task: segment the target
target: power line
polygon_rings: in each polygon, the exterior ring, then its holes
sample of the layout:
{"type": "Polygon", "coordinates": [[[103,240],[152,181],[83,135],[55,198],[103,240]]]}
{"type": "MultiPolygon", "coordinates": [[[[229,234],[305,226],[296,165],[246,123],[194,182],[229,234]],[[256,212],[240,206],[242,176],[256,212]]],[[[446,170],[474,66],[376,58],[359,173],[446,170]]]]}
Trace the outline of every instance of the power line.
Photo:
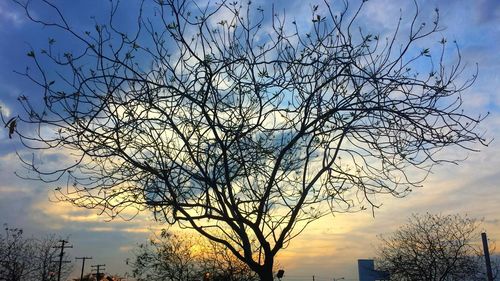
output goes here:
{"type": "Polygon", "coordinates": [[[481,234],[482,240],[484,253],[486,266],[487,274],[487,280],[489,281],[493,281],[493,277],[491,265],[490,256],[488,246],[487,234],[484,232],[482,233],[481,234]]]}
{"type": "Polygon", "coordinates": [[[59,246],[55,246],[52,248],[60,248],[61,250],[59,255],[59,259],[58,276],[57,281],[60,281],[61,275],[62,263],[69,263],[72,261],[63,261],[64,253],[65,255],[64,249],[70,248],[74,248],[73,247],[72,245],[67,245],[68,241],[63,239],[58,241],[62,244],[59,246]]]}
{"type": "Polygon", "coordinates": [[[76,260],[81,259],[82,261],[82,265],[81,274],[80,281],[84,280],[83,279],[84,269],[85,265],[85,261],[88,259],[92,259],[92,257],[77,257],[75,258],[76,260]]]}
{"type": "MultiPolygon", "coordinates": [[[[104,264],[99,264],[95,265],[92,265],[91,268],[95,268],[96,270],[96,281],[99,281],[99,276],[101,268],[102,267],[107,266],[104,264]]],[[[103,267],[102,270],[105,270],[103,267]]]]}

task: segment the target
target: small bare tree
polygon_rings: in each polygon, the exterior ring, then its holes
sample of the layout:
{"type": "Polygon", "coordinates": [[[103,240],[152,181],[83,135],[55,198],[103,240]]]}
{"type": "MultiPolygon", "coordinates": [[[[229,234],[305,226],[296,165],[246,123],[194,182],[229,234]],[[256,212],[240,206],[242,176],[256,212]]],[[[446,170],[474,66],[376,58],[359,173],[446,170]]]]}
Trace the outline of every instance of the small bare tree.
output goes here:
{"type": "MultiPolygon", "coordinates": [[[[200,258],[202,271],[209,274],[210,280],[217,281],[255,281],[259,280],[258,275],[248,267],[248,265],[235,257],[229,250],[222,245],[213,241],[204,242],[204,249],[200,256],[200,258]]],[[[276,272],[277,263],[272,272],[276,272]]]]}
{"type": "Polygon", "coordinates": [[[27,3],[15,0],[33,21],[66,33],[79,47],[69,51],[58,47],[58,38],[50,38],[46,49],[28,51],[35,67],[21,73],[41,87],[43,103],[24,96],[19,98],[26,111],[8,126],[29,148],[63,150],[74,158],[69,165],[50,170],[31,159],[21,159],[45,181],[54,181],[68,175],[67,188],[58,188],[61,199],[85,208],[96,208],[116,218],[126,209],[149,210],[160,220],[194,229],[206,237],[225,246],[264,280],[271,280],[275,255],[311,222],[327,214],[378,206],[374,194],[391,194],[400,198],[420,184],[432,165],[457,159],[440,158],[438,151],[450,147],[471,150],[474,144],[486,142],[476,127],[483,117],[467,115],[462,108],[462,93],[475,81],[475,74],[466,79],[461,76],[463,69],[460,52],[453,64],[445,65],[448,43],[442,38],[439,45],[417,50],[416,43],[440,33],[438,10],[432,23],[426,24],[420,20],[417,5],[414,14],[406,23],[400,18],[392,33],[383,36],[365,31],[358,17],[365,1],[357,7],[332,6],[329,1],[311,7],[311,20],[308,26],[299,26],[294,20],[252,5],[223,0],[213,5],[199,6],[195,0],[156,0],[154,6],[141,2],[135,28],[122,30],[117,22],[117,5],[113,2],[107,24],[96,23],[92,30],[75,30],[59,8],[45,0],[39,1],[56,15],[49,19],[37,18],[27,3]]]}
{"type": "MultiPolygon", "coordinates": [[[[42,281],[49,281],[56,280],[59,266],[58,262],[60,253],[59,244],[60,238],[53,234],[38,238],[31,238],[32,255],[29,257],[29,261],[33,270],[30,276],[30,279],[27,278],[23,280],[42,281]]],[[[63,263],[61,270],[61,280],[65,280],[71,273],[73,269],[73,264],[69,263],[63,263]]],[[[63,259],[67,260],[67,254],[63,259]]]]}
{"type": "Polygon", "coordinates": [[[480,244],[479,222],[466,216],[454,215],[436,215],[428,213],[424,215],[413,215],[406,224],[387,237],[381,237],[381,245],[379,249],[379,267],[391,273],[391,279],[412,281],[423,280],[435,281],[472,280],[485,280],[484,262],[482,258],[482,250],[480,244]]]}
{"type": "MultiPolygon", "coordinates": [[[[53,235],[40,238],[28,238],[24,237],[22,229],[5,227],[5,235],[0,235],[0,281],[46,281],[55,280],[58,269],[58,265],[56,261],[59,256],[59,251],[56,247],[59,240],[53,235]]],[[[63,279],[71,274],[72,264],[64,264],[62,270],[63,279]]]]}
{"type": "Polygon", "coordinates": [[[5,281],[20,281],[25,279],[31,272],[29,256],[32,254],[29,242],[23,238],[23,229],[9,228],[6,225],[5,230],[5,235],[0,235],[0,280],[5,281]]]}
{"type": "Polygon", "coordinates": [[[166,231],[162,231],[161,235],[150,240],[150,242],[145,244],[140,244],[134,251],[134,259],[132,263],[133,273],[139,280],[157,280],[182,281],[191,280],[197,277],[200,279],[202,275],[198,275],[199,270],[194,251],[194,244],[189,240],[166,231]]]}
{"type": "Polygon", "coordinates": [[[232,255],[229,250],[214,242],[211,242],[201,237],[186,235],[181,235],[177,233],[163,230],[159,236],[155,236],[146,244],[141,244],[133,251],[134,255],[132,266],[134,276],[139,280],[164,281],[182,281],[201,280],[206,274],[209,280],[215,281],[219,280],[230,281],[253,281],[257,280],[257,275],[243,262],[232,255]]]}

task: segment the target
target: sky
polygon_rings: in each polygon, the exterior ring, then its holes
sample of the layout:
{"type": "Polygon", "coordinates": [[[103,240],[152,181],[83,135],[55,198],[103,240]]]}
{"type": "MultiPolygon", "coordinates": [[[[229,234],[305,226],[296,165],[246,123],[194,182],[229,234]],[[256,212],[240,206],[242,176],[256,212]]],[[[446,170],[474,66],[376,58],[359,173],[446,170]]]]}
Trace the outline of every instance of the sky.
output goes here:
{"type": "MultiPolygon", "coordinates": [[[[479,77],[464,97],[464,108],[473,114],[490,112],[490,116],[480,125],[492,143],[487,147],[479,147],[480,153],[456,151],[458,157],[466,159],[458,165],[450,164],[435,167],[421,188],[416,189],[405,198],[378,197],[381,208],[358,213],[338,214],[322,218],[311,225],[278,256],[279,265],[285,269],[286,280],[311,280],[313,275],[317,281],[343,277],[347,280],[357,280],[357,259],[374,257],[377,245],[377,235],[391,233],[413,213],[423,213],[427,212],[449,214],[458,213],[484,220],[481,227],[492,241],[500,241],[500,150],[500,46],[500,0],[417,0],[423,17],[429,16],[437,6],[441,13],[442,36],[458,42],[464,61],[472,68],[479,65],[479,77]]],[[[52,232],[68,238],[74,248],[68,251],[72,257],[93,256],[92,264],[106,264],[106,272],[123,274],[127,269],[125,262],[135,244],[145,242],[152,231],[165,227],[154,222],[148,214],[141,214],[131,221],[115,220],[110,222],[106,217],[98,215],[95,210],[82,210],[64,203],[53,202],[53,186],[36,181],[22,180],[13,173],[26,173],[18,160],[16,153],[22,154],[27,152],[17,138],[9,139],[7,130],[3,128],[0,132],[0,223],[6,223],[11,227],[24,228],[27,234],[37,236],[52,232]]],[[[38,26],[28,20],[21,9],[8,0],[1,0],[0,5],[0,105],[3,116],[12,117],[21,111],[17,99],[21,94],[35,99],[40,94],[38,89],[13,70],[22,71],[31,63],[25,54],[33,47],[41,46],[53,35],[51,28],[38,26]]],[[[414,9],[413,1],[370,0],[359,16],[366,25],[383,33],[392,28],[400,14],[406,15],[414,9]]],[[[55,1],[76,29],[94,26],[92,17],[105,18],[104,12],[109,6],[108,1],[55,1]]],[[[284,1],[253,1],[267,9],[272,2],[277,10],[285,10],[288,18],[307,19],[311,6],[319,1],[288,0],[284,1]]],[[[135,13],[131,5],[123,9],[121,21],[126,24],[135,13]]],[[[50,15],[47,10],[34,5],[34,15],[46,16],[50,15]]],[[[46,165],[57,165],[57,159],[48,159],[46,165]]],[[[436,41],[425,41],[420,43],[435,45],[436,41]]]]}

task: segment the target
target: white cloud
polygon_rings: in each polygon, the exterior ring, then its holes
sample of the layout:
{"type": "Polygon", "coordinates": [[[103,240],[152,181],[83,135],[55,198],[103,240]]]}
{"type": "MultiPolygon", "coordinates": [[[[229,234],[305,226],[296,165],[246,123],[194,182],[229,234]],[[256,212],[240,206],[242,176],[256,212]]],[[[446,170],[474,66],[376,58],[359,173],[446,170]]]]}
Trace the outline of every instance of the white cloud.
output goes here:
{"type": "MultiPolygon", "coordinates": [[[[307,273],[321,272],[330,274],[333,272],[341,274],[347,278],[357,278],[353,270],[357,259],[374,257],[378,240],[377,235],[394,231],[399,225],[403,224],[412,213],[423,213],[427,212],[450,214],[458,213],[479,219],[485,218],[481,230],[488,231],[488,236],[493,240],[500,240],[500,231],[499,224],[500,216],[494,207],[500,200],[497,184],[500,175],[497,168],[500,164],[500,146],[492,145],[481,153],[471,154],[467,160],[459,165],[445,165],[437,167],[424,184],[422,188],[416,190],[404,199],[397,199],[386,196],[381,200],[384,204],[381,208],[375,210],[375,217],[372,217],[370,212],[339,214],[334,217],[326,217],[314,223],[300,236],[293,240],[289,248],[284,251],[278,260],[284,267],[289,269],[292,275],[307,273]],[[345,266],[351,267],[346,271],[345,266]]],[[[500,120],[491,120],[491,125],[496,123],[500,120]]]]}
{"type": "MultiPolygon", "coordinates": [[[[11,10],[7,5],[5,5],[6,1],[0,3],[0,22],[2,21],[10,24],[16,26],[16,27],[21,25],[24,21],[24,15],[16,11],[11,10]]],[[[5,25],[4,28],[8,28],[8,25],[5,25]]]]}
{"type": "Polygon", "coordinates": [[[3,117],[10,117],[11,114],[11,110],[5,103],[0,100],[0,109],[1,113],[5,116],[3,117]]]}
{"type": "MultiPolygon", "coordinates": [[[[430,14],[437,3],[442,9],[442,21],[448,27],[443,34],[464,44],[463,57],[472,63],[479,61],[480,73],[479,79],[466,96],[465,105],[467,109],[480,112],[493,111],[492,116],[481,126],[488,129],[487,137],[497,139],[480,154],[469,153],[469,159],[458,166],[452,165],[437,167],[421,189],[416,190],[403,200],[386,197],[377,198],[385,205],[375,211],[375,218],[368,212],[352,214],[339,214],[335,218],[327,217],[313,224],[286,249],[280,254],[279,261],[287,272],[286,276],[313,273],[338,277],[356,278],[355,271],[356,258],[372,258],[377,241],[376,234],[393,231],[413,212],[467,213],[471,216],[485,219],[484,228],[492,240],[500,240],[498,205],[500,198],[498,187],[500,159],[500,149],[498,142],[500,135],[500,96],[497,91],[500,86],[498,55],[498,46],[494,43],[499,36],[499,21],[499,5],[497,0],[480,0],[476,3],[472,0],[453,1],[423,0],[421,8],[430,14]],[[478,17],[477,22],[484,25],[475,25],[476,12],[478,17]],[[490,26],[486,30],[484,24],[490,26]]],[[[15,155],[11,153],[9,157],[0,158],[0,210],[4,221],[15,227],[47,229],[54,231],[73,231],[72,243],[76,246],[88,244],[91,250],[109,250],[111,244],[121,251],[104,262],[110,263],[119,259],[133,244],[130,237],[139,237],[145,241],[149,221],[142,218],[130,222],[116,221],[109,223],[103,222],[104,218],[98,218],[95,211],[89,211],[47,202],[48,191],[52,186],[16,179],[12,172],[20,167],[12,164],[15,155]],[[127,239],[119,240],[116,236],[127,239]]],[[[367,3],[367,10],[361,19],[371,22],[373,27],[383,31],[393,29],[399,15],[399,8],[403,7],[405,15],[412,15],[411,0],[401,2],[386,0],[374,0],[367,3]]],[[[310,7],[307,1],[287,1],[287,20],[297,19],[298,24],[308,25],[310,21],[310,7]]],[[[23,16],[8,9],[7,1],[0,1],[0,23],[3,28],[23,23],[23,16]]],[[[0,101],[4,116],[11,116],[13,110],[6,105],[7,98],[3,96],[4,102],[0,101]]],[[[0,148],[5,148],[6,129],[0,127],[0,148]]],[[[74,254],[84,250],[75,247],[74,254]]]]}
{"type": "Polygon", "coordinates": [[[476,3],[476,13],[477,21],[481,23],[487,22],[490,21],[494,21],[500,17],[500,2],[497,0],[477,0],[476,3]]]}

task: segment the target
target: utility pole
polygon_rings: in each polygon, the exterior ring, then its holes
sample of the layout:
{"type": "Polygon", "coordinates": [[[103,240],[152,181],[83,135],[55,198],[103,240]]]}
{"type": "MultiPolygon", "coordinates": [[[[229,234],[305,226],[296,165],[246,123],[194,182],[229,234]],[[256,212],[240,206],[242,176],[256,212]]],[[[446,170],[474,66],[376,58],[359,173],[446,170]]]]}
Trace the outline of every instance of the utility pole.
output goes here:
{"type": "Polygon", "coordinates": [[[77,260],[81,259],[82,261],[82,265],[81,274],[80,281],[84,280],[83,279],[84,272],[85,262],[88,259],[92,259],[92,257],[78,257],[74,258],[77,260]]]}
{"type": "Polygon", "coordinates": [[[71,245],[67,245],[68,241],[63,239],[58,241],[62,244],[60,246],[56,246],[53,248],[60,248],[59,261],[58,260],[59,265],[58,270],[58,276],[57,281],[60,281],[61,277],[62,263],[70,263],[70,261],[63,261],[64,253],[65,255],[64,249],[69,248],[73,248],[73,246],[71,245]]]}
{"type": "Polygon", "coordinates": [[[483,247],[486,265],[487,275],[487,280],[489,281],[493,281],[493,278],[491,264],[489,251],[487,237],[486,233],[481,233],[483,247]]]}
{"type": "MultiPolygon", "coordinates": [[[[102,269],[100,268],[105,266],[105,264],[98,264],[96,265],[92,265],[91,268],[95,268],[96,270],[96,281],[99,281],[99,275],[101,270],[102,269]]],[[[102,270],[105,270],[103,267],[102,270]]]]}

